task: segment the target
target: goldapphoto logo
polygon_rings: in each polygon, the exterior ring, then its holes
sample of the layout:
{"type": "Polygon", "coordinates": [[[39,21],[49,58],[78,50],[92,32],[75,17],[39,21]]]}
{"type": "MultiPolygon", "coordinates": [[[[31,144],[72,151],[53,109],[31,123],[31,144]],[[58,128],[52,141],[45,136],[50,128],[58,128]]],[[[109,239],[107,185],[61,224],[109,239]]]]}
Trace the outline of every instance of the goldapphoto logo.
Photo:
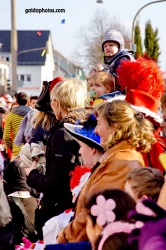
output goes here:
{"type": "Polygon", "coordinates": [[[42,8],[43,9],[32,8],[30,9],[25,9],[25,12],[26,14],[31,13],[40,13],[38,14],[43,13],[65,13],[65,9],[49,9],[51,8],[46,9],[42,8]]]}

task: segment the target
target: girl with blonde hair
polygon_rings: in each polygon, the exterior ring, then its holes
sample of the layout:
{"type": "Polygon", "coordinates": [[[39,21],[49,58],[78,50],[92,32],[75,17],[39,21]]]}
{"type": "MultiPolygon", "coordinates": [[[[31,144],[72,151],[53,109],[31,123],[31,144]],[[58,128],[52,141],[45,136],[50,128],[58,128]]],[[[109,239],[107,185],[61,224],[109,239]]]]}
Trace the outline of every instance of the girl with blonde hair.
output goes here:
{"type": "Polygon", "coordinates": [[[96,127],[95,132],[101,136],[101,144],[107,149],[111,148],[116,145],[122,141],[126,140],[133,148],[140,152],[146,153],[151,149],[151,145],[156,142],[153,133],[154,128],[153,127],[149,120],[145,119],[143,115],[137,111],[134,110],[127,102],[120,100],[116,100],[114,101],[105,103],[95,108],[95,112],[96,118],[97,116],[98,123],[96,127]]]}
{"type": "Polygon", "coordinates": [[[71,78],[59,82],[52,88],[49,97],[51,100],[51,105],[52,111],[57,119],[57,123],[51,129],[46,151],[46,175],[40,174],[36,168],[37,162],[34,162],[30,168],[26,167],[24,169],[27,176],[27,182],[30,187],[43,193],[43,196],[35,213],[35,228],[38,233],[39,239],[43,238],[42,228],[47,220],[61,213],[65,210],[72,207],[72,194],[70,188],[70,178],[69,173],[74,169],[76,165],[82,165],[82,159],[79,153],[79,149],[80,147],[78,141],[68,133],[63,124],[67,122],[74,125],[77,120],[84,121],[86,116],[84,108],[84,104],[87,92],[86,85],[80,80],[71,78]]]}
{"type": "Polygon", "coordinates": [[[124,186],[127,174],[133,169],[144,166],[144,161],[141,153],[149,151],[151,149],[151,145],[156,141],[153,134],[153,128],[150,122],[144,118],[144,116],[133,109],[127,102],[119,100],[115,100],[111,102],[106,102],[95,108],[95,114],[97,118],[97,125],[94,132],[100,136],[100,144],[105,147],[106,152],[99,158],[97,163],[92,169],[92,174],[81,191],[77,201],[74,220],[70,222],[70,224],[62,230],[58,236],[58,243],[75,242],[86,240],[88,240],[85,228],[86,228],[86,218],[88,214],[88,210],[84,207],[90,196],[100,191],[107,189],[119,189],[124,190],[124,186]]]}

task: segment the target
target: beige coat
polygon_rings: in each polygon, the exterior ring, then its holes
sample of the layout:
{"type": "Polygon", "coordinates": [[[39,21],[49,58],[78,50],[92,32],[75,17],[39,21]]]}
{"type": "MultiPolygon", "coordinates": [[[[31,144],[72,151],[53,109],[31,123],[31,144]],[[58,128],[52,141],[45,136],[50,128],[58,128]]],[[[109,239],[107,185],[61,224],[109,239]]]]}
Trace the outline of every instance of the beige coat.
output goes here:
{"type": "Polygon", "coordinates": [[[123,190],[126,176],[131,170],[135,168],[144,166],[144,162],[141,153],[137,152],[129,143],[128,141],[122,141],[110,149],[105,152],[99,161],[100,165],[96,168],[83,188],[79,196],[75,212],[75,217],[73,221],[66,227],[61,231],[58,237],[58,243],[76,242],[83,241],[88,239],[86,233],[86,219],[87,211],[84,206],[90,196],[99,191],[107,189],[113,189],[115,188],[123,190]]]}

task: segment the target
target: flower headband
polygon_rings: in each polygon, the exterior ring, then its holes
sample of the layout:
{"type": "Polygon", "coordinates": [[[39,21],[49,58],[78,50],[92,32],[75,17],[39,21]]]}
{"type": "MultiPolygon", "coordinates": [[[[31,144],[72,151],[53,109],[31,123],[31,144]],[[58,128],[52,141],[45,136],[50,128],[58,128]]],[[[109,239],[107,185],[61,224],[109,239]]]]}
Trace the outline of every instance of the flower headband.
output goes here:
{"type": "Polygon", "coordinates": [[[114,222],[110,224],[105,227],[102,234],[103,234],[103,236],[99,244],[98,249],[98,250],[102,250],[104,243],[108,237],[114,234],[115,233],[117,233],[122,232],[127,233],[129,234],[135,227],[135,225],[134,224],[130,224],[126,222],[126,223],[119,221],[115,221],[117,222],[114,222]]]}
{"type": "Polygon", "coordinates": [[[115,219],[115,213],[111,210],[115,209],[116,205],[115,201],[112,199],[108,199],[107,201],[103,195],[99,195],[96,199],[96,203],[98,204],[92,206],[91,209],[91,213],[93,216],[97,216],[96,223],[99,225],[103,226],[108,222],[113,222],[115,219]]]}

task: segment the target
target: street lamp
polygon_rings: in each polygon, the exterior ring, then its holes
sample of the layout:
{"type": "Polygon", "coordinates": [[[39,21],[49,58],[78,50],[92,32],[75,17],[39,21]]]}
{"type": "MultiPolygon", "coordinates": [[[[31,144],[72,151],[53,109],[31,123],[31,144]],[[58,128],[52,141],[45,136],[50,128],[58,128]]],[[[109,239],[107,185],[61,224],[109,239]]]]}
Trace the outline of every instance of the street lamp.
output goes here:
{"type": "Polygon", "coordinates": [[[44,50],[46,51],[47,48],[45,47],[40,47],[42,48],[37,48],[25,50],[23,50],[17,53],[17,56],[21,54],[35,51],[44,50]]]}
{"type": "Polygon", "coordinates": [[[156,3],[162,2],[166,1],[166,0],[160,0],[156,1],[150,2],[140,8],[135,15],[132,23],[132,29],[131,38],[130,49],[134,52],[136,52],[136,44],[134,42],[134,35],[135,21],[137,17],[141,10],[148,6],[149,5],[156,3]]]}

